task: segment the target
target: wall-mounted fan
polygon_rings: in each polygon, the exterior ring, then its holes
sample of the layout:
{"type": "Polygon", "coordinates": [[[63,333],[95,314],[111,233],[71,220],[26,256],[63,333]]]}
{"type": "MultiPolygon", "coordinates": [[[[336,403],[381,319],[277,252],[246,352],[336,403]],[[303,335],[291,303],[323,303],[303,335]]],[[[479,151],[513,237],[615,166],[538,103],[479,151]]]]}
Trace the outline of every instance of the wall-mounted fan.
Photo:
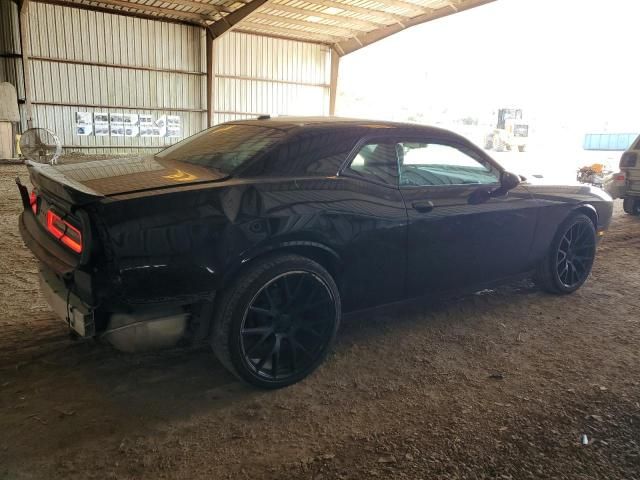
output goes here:
{"type": "Polygon", "coordinates": [[[47,163],[55,166],[62,151],[61,143],[58,137],[50,130],[41,128],[31,128],[24,132],[21,137],[19,144],[22,155],[28,159],[38,163],[47,163]]]}

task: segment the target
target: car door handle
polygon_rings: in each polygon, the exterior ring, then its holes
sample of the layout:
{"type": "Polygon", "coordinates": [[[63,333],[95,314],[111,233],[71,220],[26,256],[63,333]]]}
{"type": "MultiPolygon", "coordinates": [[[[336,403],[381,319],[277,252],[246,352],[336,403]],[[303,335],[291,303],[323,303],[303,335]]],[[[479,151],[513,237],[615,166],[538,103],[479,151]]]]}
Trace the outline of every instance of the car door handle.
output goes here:
{"type": "Polygon", "coordinates": [[[432,211],[434,207],[434,204],[430,201],[416,201],[412,203],[412,207],[419,212],[424,213],[426,213],[432,211]]]}

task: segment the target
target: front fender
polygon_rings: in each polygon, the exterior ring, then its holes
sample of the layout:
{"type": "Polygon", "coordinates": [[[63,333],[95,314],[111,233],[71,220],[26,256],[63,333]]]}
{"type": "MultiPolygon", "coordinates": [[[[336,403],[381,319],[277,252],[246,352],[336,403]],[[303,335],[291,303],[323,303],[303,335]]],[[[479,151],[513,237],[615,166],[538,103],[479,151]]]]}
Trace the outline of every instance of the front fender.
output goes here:
{"type": "Polygon", "coordinates": [[[572,212],[578,213],[582,213],[586,215],[592,219],[595,228],[598,229],[599,223],[599,217],[597,209],[591,204],[587,203],[573,207],[572,212]]]}

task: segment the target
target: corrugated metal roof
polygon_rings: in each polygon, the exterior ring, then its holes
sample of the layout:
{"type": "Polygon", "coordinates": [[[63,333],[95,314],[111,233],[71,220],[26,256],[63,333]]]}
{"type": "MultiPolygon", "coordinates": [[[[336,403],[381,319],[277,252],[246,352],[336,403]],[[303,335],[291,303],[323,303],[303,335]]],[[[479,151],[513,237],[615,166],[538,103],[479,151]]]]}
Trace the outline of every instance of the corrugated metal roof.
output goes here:
{"type": "Polygon", "coordinates": [[[339,55],[347,54],[406,28],[490,2],[495,0],[98,0],[35,0],[47,3],[74,6],[93,10],[112,11],[129,15],[148,17],[198,25],[208,28],[214,38],[232,29],[243,32],[325,44],[334,48],[339,55]]]}

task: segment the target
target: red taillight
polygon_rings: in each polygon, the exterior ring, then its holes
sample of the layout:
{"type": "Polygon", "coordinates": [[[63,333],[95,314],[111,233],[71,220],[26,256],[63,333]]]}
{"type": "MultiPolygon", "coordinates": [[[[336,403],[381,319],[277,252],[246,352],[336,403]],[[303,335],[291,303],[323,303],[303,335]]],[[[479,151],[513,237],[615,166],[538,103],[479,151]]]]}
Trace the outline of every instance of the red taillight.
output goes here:
{"type": "Polygon", "coordinates": [[[619,181],[624,181],[625,179],[625,175],[623,174],[619,174],[614,177],[614,180],[619,181]]]}
{"type": "Polygon", "coordinates": [[[82,234],[78,229],[63,219],[51,210],[47,210],[46,225],[49,232],[65,245],[75,252],[80,254],[82,251],[82,234]]]}
{"type": "Polygon", "coordinates": [[[38,210],[37,199],[37,195],[34,189],[30,194],[29,201],[32,210],[35,215],[37,215],[38,210]]]}

